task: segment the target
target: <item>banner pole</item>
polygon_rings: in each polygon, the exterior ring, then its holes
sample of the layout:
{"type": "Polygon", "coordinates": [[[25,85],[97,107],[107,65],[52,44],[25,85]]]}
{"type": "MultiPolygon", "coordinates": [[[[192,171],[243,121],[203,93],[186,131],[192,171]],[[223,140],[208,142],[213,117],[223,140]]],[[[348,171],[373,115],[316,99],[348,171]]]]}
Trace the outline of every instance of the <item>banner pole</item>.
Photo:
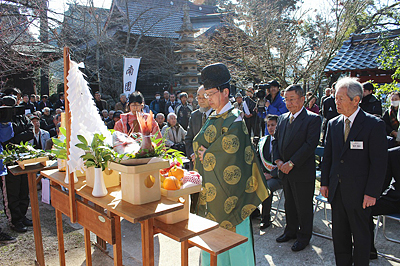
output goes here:
{"type": "MultiPolygon", "coordinates": [[[[63,55],[64,59],[64,89],[65,109],[66,133],[67,163],[69,158],[70,152],[71,127],[71,116],[68,97],[68,91],[69,89],[67,84],[68,82],[67,78],[70,68],[70,51],[68,47],[64,47],[63,55]]],[[[74,174],[70,172],[67,165],[67,169],[66,167],[69,183],[68,185],[69,193],[70,217],[72,223],[76,223],[77,219],[77,214],[75,200],[74,176],[74,174]]]]}

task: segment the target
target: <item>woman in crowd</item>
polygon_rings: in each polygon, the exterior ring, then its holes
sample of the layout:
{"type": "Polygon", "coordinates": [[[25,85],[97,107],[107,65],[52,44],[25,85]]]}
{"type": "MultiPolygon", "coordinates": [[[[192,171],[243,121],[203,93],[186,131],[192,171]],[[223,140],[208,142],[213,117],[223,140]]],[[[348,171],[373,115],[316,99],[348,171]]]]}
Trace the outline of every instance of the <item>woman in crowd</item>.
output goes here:
{"type": "Polygon", "coordinates": [[[309,101],[306,107],[306,109],[317,114],[319,114],[319,108],[316,103],[317,98],[315,96],[311,95],[309,99],[309,101]]]}
{"type": "MultiPolygon", "coordinates": [[[[140,132],[140,126],[137,117],[138,114],[146,117],[151,114],[143,113],[144,103],[144,99],[143,95],[139,92],[133,92],[129,97],[129,108],[130,112],[120,115],[120,120],[115,123],[114,129],[129,135],[132,136],[132,134],[140,132]]],[[[159,139],[161,136],[160,131],[156,121],[152,118],[152,127],[151,134],[153,135],[157,134],[159,139]]]]}
{"type": "Polygon", "coordinates": [[[399,125],[399,120],[398,111],[400,100],[400,92],[392,92],[390,96],[391,106],[385,112],[382,119],[385,121],[387,135],[390,136],[394,137],[396,139],[397,137],[399,125]]]}

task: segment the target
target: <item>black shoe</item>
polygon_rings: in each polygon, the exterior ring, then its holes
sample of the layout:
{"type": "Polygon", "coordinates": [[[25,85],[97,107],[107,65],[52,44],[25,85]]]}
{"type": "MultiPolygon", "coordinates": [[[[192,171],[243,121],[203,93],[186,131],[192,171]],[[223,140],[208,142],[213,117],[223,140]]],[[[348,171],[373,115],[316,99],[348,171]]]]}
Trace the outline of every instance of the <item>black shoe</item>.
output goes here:
{"type": "Polygon", "coordinates": [[[17,242],[17,239],[13,237],[12,237],[7,234],[3,232],[0,232],[0,243],[2,244],[6,244],[13,243],[17,242]]]}
{"type": "Polygon", "coordinates": [[[374,260],[378,258],[378,255],[376,250],[374,251],[370,251],[370,260],[374,260]]]}
{"type": "Polygon", "coordinates": [[[276,242],[281,243],[286,242],[292,239],[296,239],[298,237],[294,236],[290,236],[285,233],[283,234],[276,239],[276,242]]]}
{"type": "Polygon", "coordinates": [[[23,225],[26,226],[33,226],[33,224],[32,220],[29,219],[25,217],[22,222],[23,225]]]}
{"type": "Polygon", "coordinates": [[[24,233],[27,232],[27,227],[25,226],[24,225],[22,222],[19,222],[15,224],[16,225],[11,226],[11,229],[15,231],[20,233],[24,233]]]}
{"type": "Polygon", "coordinates": [[[271,224],[270,222],[262,222],[264,221],[260,222],[260,229],[264,229],[268,228],[271,224]]]}
{"type": "Polygon", "coordinates": [[[308,244],[309,243],[305,243],[297,241],[296,241],[291,248],[293,252],[294,250],[295,252],[303,250],[308,244]]]}

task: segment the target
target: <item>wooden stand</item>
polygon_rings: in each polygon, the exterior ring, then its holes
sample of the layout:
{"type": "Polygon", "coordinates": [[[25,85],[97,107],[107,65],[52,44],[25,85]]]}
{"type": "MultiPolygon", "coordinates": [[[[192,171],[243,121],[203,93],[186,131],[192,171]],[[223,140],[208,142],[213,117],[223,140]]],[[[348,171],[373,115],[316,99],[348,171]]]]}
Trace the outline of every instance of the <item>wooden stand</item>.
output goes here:
{"type": "MultiPolygon", "coordinates": [[[[84,178],[80,177],[75,185],[75,192],[83,199],[82,201],[76,200],[77,220],[81,225],[85,227],[85,240],[87,260],[87,265],[91,265],[90,241],[88,234],[91,231],[98,235],[103,239],[113,245],[114,253],[114,265],[122,265],[121,230],[120,221],[121,217],[132,223],[141,222],[143,265],[154,265],[154,256],[153,225],[155,217],[182,209],[182,204],[173,202],[164,198],[158,201],[140,205],[133,205],[121,199],[121,186],[113,187],[108,189],[109,194],[104,197],[98,198],[92,196],[92,189],[85,185],[84,178]],[[102,213],[86,205],[90,201],[107,212],[102,213]]],[[[65,174],[56,170],[41,171],[42,175],[50,179],[52,184],[52,204],[56,210],[56,219],[59,214],[58,212],[67,214],[71,207],[67,205],[68,199],[67,194],[59,190],[59,185],[64,186],[68,186],[64,182],[65,174]]],[[[59,242],[60,265],[65,265],[65,258],[63,246],[59,242]]],[[[63,241],[62,228],[62,222],[57,220],[57,229],[59,241],[63,241]]]]}
{"type": "Polygon", "coordinates": [[[14,175],[18,175],[27,174],[28,178],[30,198],[32,218],[34,233],[36,256],[37,263],[42,266],[45,266],[45,263],[43,249],[42,237],[40,221],[39,208],[37,190],[37,181],[36,174],[41,170],[57,168],[56,162],[48,162],[48,166],[43,166],[42,162],[31,165],[28,165],[22,169],[18,166],[11,166],[7,169],[14,175]]]}
{"type": "Polygon", "coordinates": [[[24,170],[26,165],[34,164],[39,163],[44,167],[46,166],[46,161],[50,160],[49,159],[47,156],[45,157],[41,157],[30,159],[25,160],[21,161],[17,161],[18,164],[20,168],[24,170]]]}
{"type": "Polygon", "coordinates": [[[184,209],[176,212],[160,216],[155,219],[159,220],[166,224],[173,224],[189,219],[190,208],[189,203],[189,195],[194,193],[201,192],[201,185],[196,185],[191,187],[183,189],[175,190],[168,190],[161,188],[161,195],[172,201],[184,203],[184,209]]]}
{"type": "Polygon", "coordinates": [[[210,220],[201,217],[193,214],[190,214],[188,219],[180,222],[173,225],[166,224],[161,221],[157,219],[154,224],[154,233],[161,233],[181,243],[181,265],[186,266],[188,265],[188,250],[189,246],[188,241],[191,238],[205,233],[215,229],[219,227],[219,224],[210,220]]]}

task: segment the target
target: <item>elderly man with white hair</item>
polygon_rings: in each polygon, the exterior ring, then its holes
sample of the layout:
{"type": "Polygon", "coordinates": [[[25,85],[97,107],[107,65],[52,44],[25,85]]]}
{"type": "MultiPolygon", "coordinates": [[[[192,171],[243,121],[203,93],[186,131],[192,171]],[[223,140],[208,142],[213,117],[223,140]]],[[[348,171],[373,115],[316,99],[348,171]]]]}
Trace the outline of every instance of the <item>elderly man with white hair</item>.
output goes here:
{"type": "MultiPolygon", "coordinates": [[[[53,122],[53,116],[51,114],[51,109],[49,107],[45,107],[44,109],[43,107],[43,115],[42,117],[45,121],[47,126],[51,126],[53,122]]],[[[47,128],[46,129],[47,131],[47,128]]]]}
{"type": "Polygon", "coordinates": [[[177,117],[175,113],[169,113],[167,117],[167,120],[168,124],[163,127],[161,131],[161,133],[165,139],[165,145],[172,148],[176,149],[185,153],[185,145],[184,141],[186,133],[186,132],[178,122],[177,124],[177,117]]]}
{"type": "Polygon", "coordinates": [[[385,176],[388,156],[385,123],[380,119],[363,111],[359,106],[363,93],[362,85],[354,78],[345,77],[339,80],[336,85],[336,94],[335,99],[337,110],[340,115],[332,119],[328,123],[323,161],[322,160],[321,191],[322,196],[327,197],[332,207],[332,232],[336,265],[369,265],[371,242],[369,230],[369,218],[371,214],[371,206],[374,206],[380,195],[385,176]]]}

